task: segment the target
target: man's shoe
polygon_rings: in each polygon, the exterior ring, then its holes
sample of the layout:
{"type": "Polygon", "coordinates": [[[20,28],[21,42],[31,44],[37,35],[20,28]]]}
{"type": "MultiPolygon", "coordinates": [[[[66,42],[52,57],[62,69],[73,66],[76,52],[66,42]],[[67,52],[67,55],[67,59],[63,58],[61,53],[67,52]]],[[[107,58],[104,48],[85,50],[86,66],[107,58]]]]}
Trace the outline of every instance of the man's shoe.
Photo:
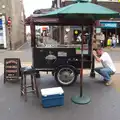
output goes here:
{"type": "Polygon", "coordinates": [[[110,81],[106,81],[105,85],[108,86],[112,84],[112,80],[108,80],[110,81]]]}

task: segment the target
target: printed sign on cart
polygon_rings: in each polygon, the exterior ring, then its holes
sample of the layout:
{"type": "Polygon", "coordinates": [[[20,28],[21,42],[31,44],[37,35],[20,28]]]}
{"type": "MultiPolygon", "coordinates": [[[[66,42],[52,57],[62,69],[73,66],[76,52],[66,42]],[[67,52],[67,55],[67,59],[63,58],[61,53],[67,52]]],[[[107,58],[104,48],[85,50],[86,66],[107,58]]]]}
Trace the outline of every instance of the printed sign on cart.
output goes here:
{"type": "Polygon", "coordinates": [[[58,52],[58,57],[67,57],[67,52],[60,52],[62,51],[58,52]]]}

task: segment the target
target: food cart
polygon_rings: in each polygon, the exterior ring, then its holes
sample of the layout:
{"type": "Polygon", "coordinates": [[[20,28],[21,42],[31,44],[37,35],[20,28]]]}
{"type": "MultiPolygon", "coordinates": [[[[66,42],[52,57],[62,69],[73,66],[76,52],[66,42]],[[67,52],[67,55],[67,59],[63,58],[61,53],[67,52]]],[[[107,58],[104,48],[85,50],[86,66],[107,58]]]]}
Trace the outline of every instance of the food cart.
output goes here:
{"type": "Polygon", "coordinates": [[[39,14],[30,16],[27,20],[25,24],[29,24],[31,29],[31,37],[32,57],[33,59],[32,64],[34,68],[35,68],[37,72],[41,71],[52,72],[52,74],[55,78],[58,83],[66,86],[70,85],[75,82],[78,74],[80,74],[80,69],[82,68],[87,69],[91,69],[91,76],[95,76],[94,69],[94,63],[92,55],[92,37],[94,31],[93,27],[95,24],[95,20],[104,19],[113,16],[113,17],[118,16],[119,13],[110,10],[94,4],[90,3],[78,2],[76,4],[61,8],[55,11],[56,12],[49,13],[45,15],[41,15],[39,14]],[[39,26],[43,26],[44,25],[48,25],[50,28],[49,31],[51,35],[55,29],[59,29],[59,33],[57,39],[54,39],[52,35],[50,36],[52,37],[44,37],[42,40],[39,34],[38,36],[38,30],[39,26]],[[73,35],[73,31],[76,33],[80,33],[77,35],[73,35]],[[71,36],[69,36],[69,33],[71,33],[71,36]],[[85,8],[88,7],[87,9],[85,8]]]}
{"type": "Polygon", "coordinates": [[[79,20],[77,20],[73,22],[72,20],[68,22],[65,20],[54,18],[40,18],[42,17],[36,15],[32,15],[29,19],[30,23],[31,32],[31,36],[32,56],[33,60],[32,63],[33,67],[39,72],[40,71],[52,72],[52,75],[54,75],[55,79],[59,84],[64,85],[70,85],[76,81],[77,77],[77,76],[80,72],[81,62],[81,41],[74,37],[73,37],[75,33],[74,32],[80,31],[84,33],[84,39],[83,50],[84,58],[83,56],[84,64],[83,62],[84,69],[91,69],[92,59],[91,53],[92,47],[92,28],[93,22],[91,21],[86,21],[82,20],[80,25],[79,20]],[[41,36],[36,32],[38,31],[37,28],[40,28],[41,25],[57,25],[59,30],[61,31],[61,35],[60,36],[61,40],[59,39],[55,40],[54,38],[48,37],[43,37],[43,39],[41,39],[41,36]],[[68,42],[65,42],[65,32],[72,32],[70,33],[72,36],[70,40],[70,42],[68,38],[68,42]],[[85,22],[84,27],[82,27],[82,23],[85,22]],[[85,23],[86,23],[87,23],[86,26],[85,23]]]}

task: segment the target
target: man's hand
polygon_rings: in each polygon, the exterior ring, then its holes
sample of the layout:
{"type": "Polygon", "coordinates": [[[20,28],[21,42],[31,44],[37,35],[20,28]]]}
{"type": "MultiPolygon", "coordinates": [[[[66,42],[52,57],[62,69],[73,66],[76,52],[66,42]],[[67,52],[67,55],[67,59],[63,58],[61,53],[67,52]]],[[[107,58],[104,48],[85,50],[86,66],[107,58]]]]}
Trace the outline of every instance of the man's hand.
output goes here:
{"type": "Polygon", "coordinates": [[[94,56],[97,56],[97,54],[95,50],[92,51],[94,52],[92,52],[94,56]]]}
{"type": "Polygon", "coordinates": [[[93,52],[92,51],[94,58],[95,56],[96,61],[101,62],[100,58],[98,57],[96,51],[94,49],[93,52]]]}

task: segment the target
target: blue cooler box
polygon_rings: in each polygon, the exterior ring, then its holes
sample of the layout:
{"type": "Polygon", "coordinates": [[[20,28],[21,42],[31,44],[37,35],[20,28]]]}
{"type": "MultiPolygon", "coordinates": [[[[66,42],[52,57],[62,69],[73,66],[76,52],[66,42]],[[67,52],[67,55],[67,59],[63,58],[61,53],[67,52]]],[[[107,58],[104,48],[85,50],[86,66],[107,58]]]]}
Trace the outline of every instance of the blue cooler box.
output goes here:
{"type": "Polygon", "coordinates": [[[62,88],[60,87],[53,87],[55,88],[51,88],[41,89],[42,101],[42,103],[43,107],[48,108],[49,107],[60,106],[64,105],[64,92],[62,88]]]}

